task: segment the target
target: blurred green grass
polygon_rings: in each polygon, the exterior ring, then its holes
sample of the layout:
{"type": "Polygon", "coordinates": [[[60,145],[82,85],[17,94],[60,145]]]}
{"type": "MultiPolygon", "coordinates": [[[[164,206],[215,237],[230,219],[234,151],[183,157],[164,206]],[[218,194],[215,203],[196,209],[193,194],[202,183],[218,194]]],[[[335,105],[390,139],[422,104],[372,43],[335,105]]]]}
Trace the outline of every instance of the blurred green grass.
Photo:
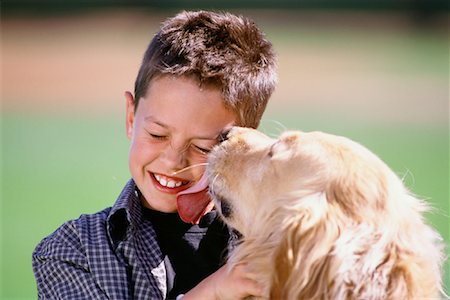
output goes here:
{"type": "MultiPolygon", "coordinates": [[[[3,236],[2,299],[32,299],[36,297],[36,289],[31,268],[31,253],[38,242],[64,222],[85,213],[92,213],[112,204],[128,178],[127,159],[128,145],[122,125],[122,116],[96,117],[69,115],[32,115],[11,114],[3,116],[3,175],[3,195],[2,214],[3,236]]],[[[292,116],[269,113],[263,121],[261,129],[270,134],[275,134],[282,130],[272,119],[289,128],[308,130],[320,130],[347,136],[364,144],[386,161],[402,178],[404,174],[407,186],[415,193],[428,199],[437,210],[428,216],[429,222],[449,241],[448,217],[449,211],[448,178],[448,135],[445,127],[399,126],[368,125],[337,122],[329,119],[325,122],[320,116],[292,116]]],[[[448,289],[449,273],[445,280],[448,289]]]]}
{"type": "Polygon", "coordinates": [[[31,268],[31,252],[40,239],[49,234],[65,221],[77,217],[82,213],[92,213],[113,204],[127,177],[127,143],[122,128],[117,128],[121,122],[114,118],[108,119],[71,116],[37,116],[9,115],[3,117],[3,169],[4,173],[2,211],[3,236],[2,299],[25,298],[31,299],[36,298],[36,290],[31,268]]]}

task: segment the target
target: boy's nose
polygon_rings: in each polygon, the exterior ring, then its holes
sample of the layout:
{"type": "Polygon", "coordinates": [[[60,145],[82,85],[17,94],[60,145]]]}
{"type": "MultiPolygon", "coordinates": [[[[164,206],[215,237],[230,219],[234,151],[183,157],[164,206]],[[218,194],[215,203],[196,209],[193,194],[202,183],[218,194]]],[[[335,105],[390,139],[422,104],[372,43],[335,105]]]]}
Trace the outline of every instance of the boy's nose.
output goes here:
{"type": "Polygon", "coordinates": [[[171,146],[169,146],[165,149],[164,154],[164,156],[163,156],[166,162],[167,166],[175,170],[179,169],[180,168],[184,168],[186,165],[186,147],[180,148],[175,148],[171,146]]]}

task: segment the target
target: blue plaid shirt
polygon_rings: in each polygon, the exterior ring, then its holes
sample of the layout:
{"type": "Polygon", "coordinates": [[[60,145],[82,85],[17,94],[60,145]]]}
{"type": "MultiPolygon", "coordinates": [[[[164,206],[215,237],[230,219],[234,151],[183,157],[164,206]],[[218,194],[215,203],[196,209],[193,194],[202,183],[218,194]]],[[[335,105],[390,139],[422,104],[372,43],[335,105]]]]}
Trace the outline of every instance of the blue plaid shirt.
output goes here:
{"type": "Polygon", "coordinates": [[[52,234],[41,241],[33,253],[32,262],[38,288],[39,299],[165,299],[167,294],[166,279],[166,271],[164,263],[164,257],[156,240],[156,234],[150,222],[143,222],[141,206],[137,190],[134,181],[130,179],[113,207],[91,215],[81,215],[78,219],[66,222],[52,234]]]}

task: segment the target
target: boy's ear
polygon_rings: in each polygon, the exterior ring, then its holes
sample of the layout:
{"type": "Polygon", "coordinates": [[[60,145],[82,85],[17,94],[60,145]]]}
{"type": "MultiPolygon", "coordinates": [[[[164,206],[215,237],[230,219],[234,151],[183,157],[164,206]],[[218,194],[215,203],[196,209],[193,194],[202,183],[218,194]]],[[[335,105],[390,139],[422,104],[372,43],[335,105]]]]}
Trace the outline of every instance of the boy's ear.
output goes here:
{"type": "Polygon", "coordinates": [[[131,140],[133,133],[134,124],[135,110],[135,101],[133,96],[131,92],[127,91],[125,92],[126,106],[126,130],[127,138],[131,140]]]}

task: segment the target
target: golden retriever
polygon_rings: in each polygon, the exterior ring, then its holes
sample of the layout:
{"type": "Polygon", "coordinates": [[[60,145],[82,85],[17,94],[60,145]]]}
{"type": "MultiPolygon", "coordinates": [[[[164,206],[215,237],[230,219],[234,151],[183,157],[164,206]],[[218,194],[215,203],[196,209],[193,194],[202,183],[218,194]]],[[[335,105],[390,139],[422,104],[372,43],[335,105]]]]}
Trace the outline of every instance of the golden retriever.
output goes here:
{"type": "Polygon", "coordinates": [[[305,133],[294,131],[283,133],[279,139],[273,139],[255,130],[236,127],[228,135],[228,139],[214,148],[209,156],[206,174],[210,183],[210,193],[225,222],[243,235],[242,240],[231,254],[229,260],[230,264],[245,261],[267,289],[266,294],[269,299],[437,299],[441,291],[441,269],[443,258],[443,243],[438,233],[425,223],[422,215],[427,209],[425,203],[410,194],[393,171],[374,154],[359,144],[346,138],[318,132],[305,133]]]}

